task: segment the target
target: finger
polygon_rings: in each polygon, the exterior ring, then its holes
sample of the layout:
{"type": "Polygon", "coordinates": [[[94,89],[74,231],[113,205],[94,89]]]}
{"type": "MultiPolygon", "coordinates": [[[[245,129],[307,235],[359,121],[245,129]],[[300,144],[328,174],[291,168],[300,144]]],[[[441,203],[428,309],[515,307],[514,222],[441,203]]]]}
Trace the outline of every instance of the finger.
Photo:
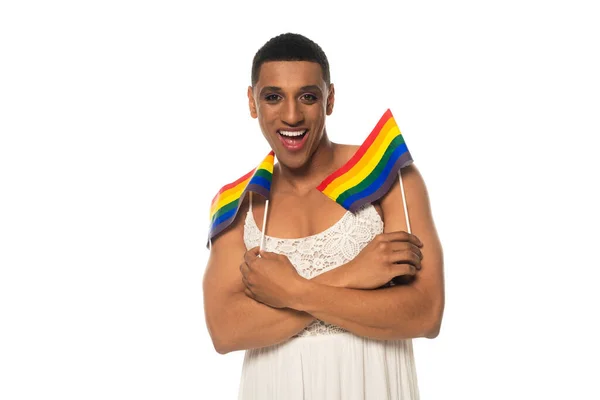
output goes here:
{"type": "Polygon", "coordinates": [[[258,257],[259,251],[259,247],[257,246],[253,248],[252,248],[245,252],[244,257],[245,262],[249,264],[256,260],[258,257]]]}
{"type": "Polygon", "coordinates": [[[414,266],[418,269],[422,268],[421,267],[421,259],[419,255],[409,250],[400,251],[394,252],[389,255],[391,264],[410,264],[414,266]]]}
{"type": "Polygon", "coordinates": [[[415,275],[417,271],[414,265],[408,264],[395,264],[393,268],[394,276],[401,276],[406,275],[413,276],[415,275]]]}
{"type": "Polygon", "coordinates": [[[384,239],[388,241],[408,241],[419,247],[423,247],[423,244],[419,238],[415,235],[404,231],[396,231],[392,232],[389,232],[382,234],[384,239]]]}
{"type": "Polygon", "coordinates": [[[412,243],[408,242],[402,242],[396,241],[394,242],[390,242],[389,244],[389,248],[390,250],[395,252],[400,251],[411,251],[419,256],[420,259],[423,259],[423,255],[421,249],[417,246],[412,243]]]}
{"type": "Polygon", "coordinates": [[[244,291],[245,294],[249,297],[254,298],[254,295],[252,291],[247,288],[244,291]]]}
{"type": "Polygon", "coordinates": [[[277,253],[270,252],[263,250],[259,250],[260,257],[264,259],[268,259],[278,255],[277,253]]]}
{"type": "Polygon", "coordinates": [[[245,277],[249,274],[250,270],[250,269],[249,265],[245,262],[244,262],[240,264],[240,271],[243,277],[245,277]]]}
{"type": "Polygon", "coordinates": [[[251,288],[250,287],[250,286],[245,276],[243,276],[242,279],[242,281],[244,285],[246,288],[247,289],[251,288]]]}

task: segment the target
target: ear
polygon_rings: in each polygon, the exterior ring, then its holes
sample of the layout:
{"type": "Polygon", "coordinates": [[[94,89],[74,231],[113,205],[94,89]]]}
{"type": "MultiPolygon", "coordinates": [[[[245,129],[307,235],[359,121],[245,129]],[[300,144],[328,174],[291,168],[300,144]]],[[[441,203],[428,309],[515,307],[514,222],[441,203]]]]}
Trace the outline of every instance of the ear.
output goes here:
{"type": "Polygon", "coordinates": [[[253,94],[253,90],[252,86],[249,86],[248,89],[247,93],[248,97],[250,114],[252,118],[256,119],[257,117],[257,109],[253,94]]]}
{"type": "Polygon", "coordinates": [[[327,99],[326,115],[331,115],[333,111],[334,102],[335,100],[335,92],[334,85],[332,82],[329,87],[329,93],[327,99]]]}

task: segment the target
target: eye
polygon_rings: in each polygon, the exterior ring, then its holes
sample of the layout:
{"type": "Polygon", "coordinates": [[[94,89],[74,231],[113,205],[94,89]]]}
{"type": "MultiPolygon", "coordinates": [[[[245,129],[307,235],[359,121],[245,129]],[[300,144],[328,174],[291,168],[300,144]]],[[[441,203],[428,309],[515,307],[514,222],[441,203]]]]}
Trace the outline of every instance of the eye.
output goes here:
{"type": "Polygon", "coordinates": [[[317,96],[316,96],[312,94],[305,94],[301,97],[304,99],[310,102],[314,102],[318,100],[317,96]]]}
{"type": "Polygon", "coordinates": [[[266,95],[265,98],[266,101],[271,102],[277,101],[279,96],[275,94],[268,94],[270,95],[266,95]]]}

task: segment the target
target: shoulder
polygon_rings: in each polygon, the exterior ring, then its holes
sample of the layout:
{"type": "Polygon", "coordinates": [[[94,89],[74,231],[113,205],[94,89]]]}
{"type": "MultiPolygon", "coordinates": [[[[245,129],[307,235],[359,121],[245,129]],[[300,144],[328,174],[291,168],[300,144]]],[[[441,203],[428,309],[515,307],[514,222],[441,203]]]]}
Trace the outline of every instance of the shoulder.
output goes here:
{"type": "MultiPolygon", "coordinates": [[[[249,182],[255,172],[256,168],[247,170],[243,175],[238,175],[237,179],[229,182],[221,187],[214,195],[210,204],[210,214],[209,218],[210,230],[210,234],[214,236],[212,240],[214,247],[218,237],[228,236],[224,233],[232,231],[242,231],[244,218],[240,218],[240,214],[244,214],[248,211],[249,197],[249,192],[245,192],[248,188],[249,182]]],[[[218,241],[223,243],[223,240],[218,241]]]]}
{"type": "Polygon", "coordinates": [[[415,163],[412,163],[401,170],[402,187],[400,184],[400,177],[397,178],[390,189],[378,202],[383,214],[385,227],[385,231],[395,231],[399,230],[408,231],[409,225],[420,224],[432,225],[432,216],[429,196],[426,184],[423,177],[415,163]],[[404,206],[405,202],[408,213],[409,220],[407,224],[404,206]]]}
{"type": "Polygon", "coordinates": [[[340,145],[340,153],[343,154],[346,158],[348,160],[357,152],[360,147],[360,145],[348,144],[338,144],[339,147],[340,145]]]}
{"type": "MultiPolygon", "coordinates": [[[[236,214],[232,222],[221,232],[212,239],[212,248],[217,249],[222,247],[235,246],[239,246],[243,244],[243,241],[245,218],[249,209],[249,193],[245,193],[247,194],[242,198],[236,214]]],[[[261,196],[253,196],[257,198],[261,196]]]]}
{"type": "MultiPolygon", "coordinates": [[[[336,156],[338,159],[337,163],[340,168],[352,159],[352,158],[357,152],[360,149],[361,145],[347,144],[341,144],[335,143],[336,149],[336,156]]],[[[379,200],[372,203],[373,206],[379,215],[382,220],[384,219],[383,212],[379,200]]]]}
{"type": "Polygon", "coordinates": [[[352,158],[356,153],[360,147],[360,145],[346,144],[334,143],[334,156],[336,160],[336,164],[340,167],[342,166],[352,159],[352,158]]]}
{"type": "Polygon", "coordinates": [[[250,169],[244,174],[240,176],[235,180],[223,186],[214,196],[210,206],[210,218],[209,216],[210,230],[209,235],[212,236],[213,246],[218,243],[228,242],[229,238],[233,240],[243,240],[243,230],[248,209],[250,193],[254,192],[266,196],[270,192],[274,182],[274,176],[276,173],[274,166],[274,152],[272,151],[255,167],[250,169]]]}

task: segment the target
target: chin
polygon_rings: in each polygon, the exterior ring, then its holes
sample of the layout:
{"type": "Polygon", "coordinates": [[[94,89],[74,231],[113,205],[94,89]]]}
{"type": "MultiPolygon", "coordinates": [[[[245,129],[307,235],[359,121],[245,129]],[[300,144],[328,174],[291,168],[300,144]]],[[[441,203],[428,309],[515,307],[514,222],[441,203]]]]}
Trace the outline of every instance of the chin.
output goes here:
{"type": "Polygon", "coordinates": [[[292,169],[300,169],[306,166],[309,162],[310,158],[306,152],[302,152],[294,155],[290,154],[286,154],[287,152],[286,150],[282,150],[280,154],[283,153],[283,157],[278,157],[277,152],[275,153],[278,162],[287,168],[292,169]]]}

